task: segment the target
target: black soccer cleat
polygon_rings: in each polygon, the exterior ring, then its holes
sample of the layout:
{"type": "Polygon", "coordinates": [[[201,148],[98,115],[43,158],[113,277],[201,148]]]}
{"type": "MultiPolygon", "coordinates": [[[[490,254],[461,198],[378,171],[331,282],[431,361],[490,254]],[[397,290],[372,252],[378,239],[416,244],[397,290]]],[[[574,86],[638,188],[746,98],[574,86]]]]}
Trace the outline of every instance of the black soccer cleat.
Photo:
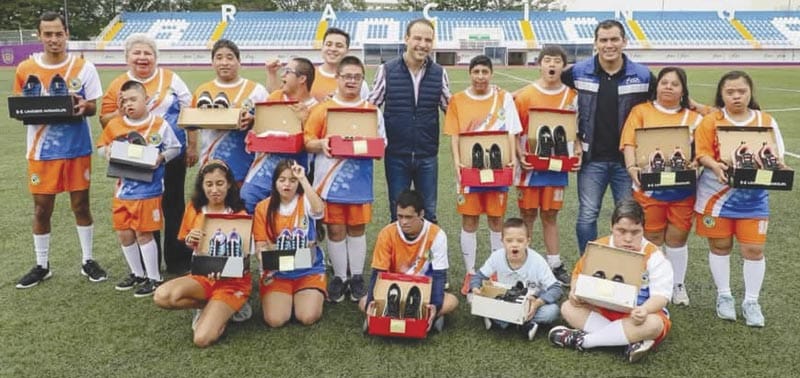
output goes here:
{"type": "Polygon", "coordinates": [[[126,137],[126,141],[131,144],[140,145],[144,146],[148,144],[147,143],[145,139],[142,135],[135,131],[132,131],[128,133],[126,137]]]}
{"type": "Polygon", "coordinates": [[[396,318],[400,318],[400,298],[401,294],[399,286],[396,284],[392,284],[387,291],[387,295],[386,304],[384,308],[383,315],[385,317],[396,318]]]}
{"type": "Polygon", "coordinates": [[[206,109],[215,107],[214,106],[213,101],[211,96],[209,92],[205,91],[199,95],[199,96],[197,100],[197,108],[206,109]]]}
{"type": "Polygon", "coordinates": [[[757,169],[758,165],[752,152],[748,145],[743,141],[734,151],[733,156],[733,160],[735,165],[735,169],[757,169]]]}
{"type": "Polygon", "coordinates": [[[406,302],[404,312],[404,318],[409,319],[422,319],[422,295],[420,289],[416,286],[412,286],[407,294],[406,298],[406,302]]]}
{"type": "Polygon", "coordinates": [[[598,270],[591,276],[602,279],[606,279],[606,275],[604,271],[598,270]]]}
{"type": "Polygon", "coordinates": [[[682,171],[686,169],[687,163],[686,157],[681,148],[680,147],[676,147],[670,159],[670,166],[673,172],[678,171],[682,171]]]}
{"type": "Polygon", "coordinates": [[[651,154],[649,159],[650,163],[651,173],[657,173],[664,172],[665,168],[665,161],[664,156],[660,149],[656,148],[656,150],[651,154]]]}
{"type": "Polygon", "coordinates": [[[490,169],[502,169],[501,150],[497,144],[492,144],[492,145],[489,151],[490,169]]]}
{"type": "Polygon", "coordinates": [[[227,96],[224,92],[219,92],[215,98],[214,101],[214,107],[219,108],[226,108],[224,109],[230,108],[230,102],[227,96]]]}
{"type": "Polygon", "coordinates": [[[758,153],[758,162],[761,168],[768,170],[776,170],[780,167],[775,153],[771,145],[764,141],[761,148],[758,153]]]}
{"type": "Polygon", "coordinates": [[[559,156],[569,156],[566,132],[563,126],[559,125],[553,129],[554,149],[554,155],[559,156]]]}
{"type": "Polygon", "coordinates": [[[23,87],[22,94],[26,97],[41,96],[42,85],[40,79],[35,75],[29,75],[23,87]]]}
{"type": "Polygon", "coordinates": [[[547,125],[543,125],[538,128],[537,134],[537,149],[536,154],[541,157],[551,157],[554,144],[552,135],[550,129],[547,125]]]}
{"type": "Polygon", "coordinates": [[[474,143],[472,150],[472,168],[484,169],[484,152],[482,146],[478,143],[474,143]]]}
{"type": "Polygon", "coordinates": [[[66,82],[62,76],[57,73],[51,80],[49,88],[49,92],[50,96],[66,96],[70,93],[67,88],[66,82]]]}
{"type": "Polygon", "coordinates": [[[611,280],[615,282],[624,283],[624,279],[621,275],[617,274],[613,276],[611,280]]]}

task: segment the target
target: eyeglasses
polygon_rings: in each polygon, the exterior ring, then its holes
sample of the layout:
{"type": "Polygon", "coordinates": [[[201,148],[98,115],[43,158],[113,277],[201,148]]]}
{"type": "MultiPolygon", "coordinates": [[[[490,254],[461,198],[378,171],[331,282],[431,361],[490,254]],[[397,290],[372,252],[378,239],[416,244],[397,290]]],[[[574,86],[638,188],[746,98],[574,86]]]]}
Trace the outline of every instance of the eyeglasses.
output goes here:
{"type": "Polygon", "coordinates": [[[343,75],[339,75],[339,79],[340,78],[347,82],[352,81],[357,82],[363,80],[364,76],[361,74],[347,74],[343,75]]]}
{"type": "Polygon", "coordinates": [[[289,67],[284,67],[283,66],[281,75],[283,75],[292,74],[297,75],[297,71],[289,67]]]}

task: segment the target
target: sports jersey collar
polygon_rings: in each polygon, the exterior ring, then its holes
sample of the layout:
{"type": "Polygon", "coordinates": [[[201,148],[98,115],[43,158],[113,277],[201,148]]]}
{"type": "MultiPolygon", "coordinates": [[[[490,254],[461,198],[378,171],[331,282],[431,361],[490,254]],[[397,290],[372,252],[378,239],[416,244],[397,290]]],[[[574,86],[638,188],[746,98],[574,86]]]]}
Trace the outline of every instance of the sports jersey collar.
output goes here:
{"type": "Polygon", "coordinates": [[[485,100],[495,95],[496,91],[497,91],[496,86],[492,85],[490,91],[486,92],[488,93],[484,95],[477,95],[472,93],[471,91],[471,87],[469,87],[464,91],[467,97],[471,99],[476,101],[480,101],[485,100]]]}
{"type": "Polygon", "coordinates": [[[755,119],[756,115],[756,111],[751,109],[747,109],[750,115],[746,120],[742,121],[736,121],[731,118],[729,114],[725,108],[723,108],[722,111],[725,118],[727,120],[732,124],[736,126],[745,126],[751,123],[755,119]]]}
{"type": "MultiPolygon", "coordinates": [[[[225,207],[225,208],[222,213],[223,214],[232,214],[233,212],[233,210],[229,207],[225,207]]],[[[202,207],[202,214],[207,214],[209,213],[207,205],[202,207]]]]}
{"type": "Polygon", "coordinates": [[[239,77],[239,78],[240,79],[233,83],[224,83],[220,82],[216,77],[214,80],[214,84],[219,87],[222,88],[234,88],[239,86],[243,84],[245,79],[243,77],[239,77]]]}
{"type": "Polygon", "coordinates": [[[129,79],[142,83],[147,83],[151,81],[157,77],[161,72],[160,68],[156,67],[152,75],[147,78],[143,79],[137,78],[131,71],[127,71],[127,76],[128,74],[129,79]]]}
{"type": "Polygon", "coordinates": [[[279,207],[279,211],[280,215],[285,216],[289,216],[293,214],[297,206],[299,196],[300,195],[296,194],[289,203],[286,204],[280,203],[279,207]]]}
{"type": "Polygon", "coordinates": [[[124,116],[125,122],[127,125],[134,126],[140,126],[149,123],[153,120],[153,114],[149,112],[148,116],[140,120],[134,120],[130,119],[127,115],[124,116]]]}
{"type": "Polygon", "coordinates": [[[332,96],[332,100],[339,105],[345,107],[359,107],[363,105],[367,102],[363,99],[359,99],[358,101],[354,102],[348,102],[340,99],[336,96],[332,96]]]}
{"type": "Polygon", "coordinates": [[[547,95],[554,95],[562,93],[567,87],[562,83],[559,88],[555,89],[548,89],[544,88],[536,83],[532,83],[531,85],[537,89],[540,92],[547,95]]]}
{"type": "Polygon", "coordinates": [[[39,53],[34,55],[34,59],[39,66],[43,68],[50,69],[55,69],[60,68],[66,65],[70,62],[72,58],[72,54],[68,53],[66,54],[66,58],[64,61],[54,65],[48,64],[43,61],[44,53],[39,53]]]}
{"type": "Polygon", "coordinates": [[[334,78],[336,77],[336,73],[330,73],[324,70],[322,65],[319,65],[317,71],[321,76],[328,78],[334,78]]]}
{"type": "Polygon", "coordinates": [[[407,239],[399,224],[399,222],[395,222],[396,227],[399,235],[402,240],[407,244],[413,244],[421,240],[421,238],[425,236],[429,230],[431,223],[427,220],[423,218],[423,226],[420,232],[415,239],[411,240],[407,239]]]}
{"type": "Polygon", "coordinates": [[[657,110],[663,113],[670,114],[676,114],[683,110],[683,108],[679,106],[676,108],[667,108],[661,105],[656,101],[652,101],[653,107],[657,110]]]}

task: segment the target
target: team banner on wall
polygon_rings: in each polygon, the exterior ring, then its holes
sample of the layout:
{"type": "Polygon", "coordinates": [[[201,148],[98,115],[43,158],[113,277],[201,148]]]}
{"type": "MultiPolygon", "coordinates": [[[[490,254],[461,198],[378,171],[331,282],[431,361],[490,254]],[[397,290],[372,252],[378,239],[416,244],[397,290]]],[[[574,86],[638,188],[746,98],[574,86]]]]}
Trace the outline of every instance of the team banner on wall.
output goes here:
{"type": "Polygon", "coordinates": [[[31,54],[44,51],[41,43],[36,43],[34,44],[10,45],[0,46],[0,66],[5,67],[14,67],[29,57],[31,54]]]}

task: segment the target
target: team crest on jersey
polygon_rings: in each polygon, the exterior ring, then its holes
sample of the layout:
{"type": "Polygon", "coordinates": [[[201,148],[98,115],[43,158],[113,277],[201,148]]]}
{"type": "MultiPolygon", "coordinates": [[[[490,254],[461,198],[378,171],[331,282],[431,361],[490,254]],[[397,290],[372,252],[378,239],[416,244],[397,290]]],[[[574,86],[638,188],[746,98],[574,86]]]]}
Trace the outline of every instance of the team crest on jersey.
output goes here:
{"type": "Polygon", "coordinates": [[[77,91],[81,88],[82,84],[82,81],[78,78],[77,77],[71,79],[68,84],[70,90],[73,91],[77,91]]]}
{"type": "Polygon", "coordinates": [[[35,186],[40,184],[41,182],[41,180],[38,174],[34,173],[32,173],[30,178],[31,184],[35,186]]]}
{"type": "Polygon", "coordinates": [[[252,112],[254,109],[254,104],[252,100],[248,98],[242,103],[242,107],[245,111],[250,112],[252,112]]]}
{"type": "Polygon", "coordinates": [[[505,113],[504,109],[499,109],[498,114],[498,118],[500,121],[504,121],[505,119],[505,113]]]}
{"type": "Polygon", "coordinates": [[[148,142],[150,145],[154,145],[157,146],[161,144],[162,140],[162,138],[160,134],[158,133],[153,133],[155,134],[151,134],[148,138],[148,142]]]}
{"type": "Polygon", "coordinates": [[[308,220],[305,218],[303,218],[301,222],[301,228],[306,229],[308,226],[308,220]]]}
{"type": "Polygon", "coordinates": [[[463,205],[465,202],[465,198],[463,194],[459,193],[457,196],[457,204],[459,205],[463,205]]]}
{"type": "Polygon", "coordinates": [[[706,228],[713,228],[715,225],[715,218],[709,215],[705,215],[702,220],[703,224],[706,228]]]}

